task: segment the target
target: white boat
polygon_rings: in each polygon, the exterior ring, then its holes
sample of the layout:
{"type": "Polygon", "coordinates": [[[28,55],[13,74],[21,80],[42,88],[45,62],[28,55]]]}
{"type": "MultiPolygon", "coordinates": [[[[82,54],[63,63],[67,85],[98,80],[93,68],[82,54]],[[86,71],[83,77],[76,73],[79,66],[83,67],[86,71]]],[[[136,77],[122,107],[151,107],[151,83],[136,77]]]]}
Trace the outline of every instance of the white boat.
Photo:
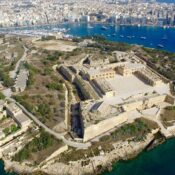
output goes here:
{"type": "Polygon", "coordinates": [[[145,40],[147,38],[143,36],[141,37],[140,38],[140,39],[145,40]]]}
{"type": "Polygon", "coordinates": [[[161,44],[156,45],[160,48],[164,48],[165,47],[161,44]]]}
{"type": "Polygon", "coordinates": [[[100,28],[103,30],[107,30],[107,27],[103,26],[100,28]]]}

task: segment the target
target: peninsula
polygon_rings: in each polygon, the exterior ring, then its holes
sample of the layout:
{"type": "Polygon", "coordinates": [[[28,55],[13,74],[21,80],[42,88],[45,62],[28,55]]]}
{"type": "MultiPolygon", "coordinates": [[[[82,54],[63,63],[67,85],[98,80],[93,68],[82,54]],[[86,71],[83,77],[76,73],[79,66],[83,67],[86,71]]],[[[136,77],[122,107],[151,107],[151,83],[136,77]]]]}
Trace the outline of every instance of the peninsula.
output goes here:
{"type": "Polygon", "coordinates": [[[0,60],[1,64],[0,69],[0,142],[0,155],[4,162],[6,170],[14,171],[20,174],[47,174],[51,175],[68,174],[98,174],[111,167],[112,162],[123,159],[124,160],[134,157],[149,145],[160,135],[164,138],[169,138],[174,136],[175,132],[175,114],[174,87],[175,73],[174,71],[175,61],[173,53],[146,48],[140,46],[114,42],[110,42],[101,37],[97,36],[85,38],[59,38],[47,36],[37,37],[6,35],[0,35],[0,60]]]}

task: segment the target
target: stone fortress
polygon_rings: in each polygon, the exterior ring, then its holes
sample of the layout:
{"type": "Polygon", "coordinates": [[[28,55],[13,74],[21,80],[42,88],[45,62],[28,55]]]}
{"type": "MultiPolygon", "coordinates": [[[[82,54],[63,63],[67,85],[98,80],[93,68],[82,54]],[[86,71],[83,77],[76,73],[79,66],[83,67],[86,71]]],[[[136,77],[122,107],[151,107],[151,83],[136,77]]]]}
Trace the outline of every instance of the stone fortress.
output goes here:
{"type": "Polygon", "coordinates": [[[82,141],[86,142],[93,139],[98,136],[105,133],[126,122],[132,122],[135,118],[144,117],[151,114],[154,117],[160,109],[166,106],[174,104],[174,99],[171,95],[169,82],[163,77],[147,66],[145,62],[138,57],[132,52],[123,52],[117,51],[112,53],[116,61],[112,63],[107,59],[105,60],[93,61],[89,55],[78,63],[73,65],[67,65],[63,64],[59,66],[59,72],[69,81],[75,86],[83,98],[78,104],[78,114],[80,121],[80,127],[82,131],[82,141]]]}

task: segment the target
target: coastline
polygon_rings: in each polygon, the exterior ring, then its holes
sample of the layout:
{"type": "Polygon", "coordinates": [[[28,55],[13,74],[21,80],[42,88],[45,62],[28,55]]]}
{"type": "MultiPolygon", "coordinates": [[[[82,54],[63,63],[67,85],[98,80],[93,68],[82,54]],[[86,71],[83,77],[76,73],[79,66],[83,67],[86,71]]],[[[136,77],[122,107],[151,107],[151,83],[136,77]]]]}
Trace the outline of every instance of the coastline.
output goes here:
{"type": "Polygon", "coordinates": [[[30,25],[16,26],[0,27],[0,30],[17,29],[29,28],[42,27],[57,26],[69,24],[85,24],[89,25],[90,24],[95,24],[93,25],[98,24],[109,25],[113,25],[117,27],[118,25],[118,27],[121,26],[126,26],[141,27],[152,27],[167,28],[175,28],[175,26],[169,26],[153,25],[149,24],[145,25],[133,24],[115,24],[107,22],[96,22],[98,21],[94,22],[93,21],[91,22],[59,22],[53,23],[47,24],[49,23],[43,23],[35,25],[30,25]]]}
{"type": "Polygon", "coordinates": [[[107,40],[115,42],[120,42],[152,48],[171,52],[175,52],[174,43],[175,39],[174,41],[175,32],[174,28],[165,28],[157,26],[140,26],[142,27],[134,26],[112,26],[108,23],[107,30],[103,30],[100,28],[102,28],[104,24],[100,23],[88,23],[90,24],[84,23],[63,23],[59,25],[61,26],[57,26],[58,24],[52,26],[46,25],[45,27],[40,25],[35,27],[25,27],[20,29],[20,28],[15,30],[14,28],[8,29],[7,30],[0,28],[0,33],[3,34],[8,34],[14,36],[49,36],[51,35],[55,37],[71,38],[76,37],[80,38],[82,37],[100,35],[106,38],[107,40]],[[65,29],[62,32],[61,29],[65,29]],[[89,24],[90,28],[88,26],[89,24]],[[141,39],[144,38],[146,39],[141,39]]]}
{"type": "Polygon", "coordinates": [[[110,171],[112,168],[113,164],[114,164],[120,160],[129,160],[134,158],[144,150],[146,149],[151,142],[155,139],[155,135],[159,130],[160,129],[156,129],[149,133],[144,141],[137,142],[137,144],[134,142],[123,141],[119,141],[113,144],[116,148],[114,149],[108,153],[106,153],[103,155],[96,156],[92,157],[90,157],[88,161],[89,163],[88,165],[82,166],[82,162],[84,162],[84,160],[80,160],[72,162],[71,161],[68,165],[63,163],[52,160],[48,161],[47,163],[40,167],[31,167],[27,165],[12,161],[4,159],[5,170],[9,172],[15,172],[20,174],[24,173],[28,173],[31,174],[38,171],[42,171],[42,172],[54,175],[61,175],[63,172],[71,175],[75,175],[75,172],[79,171],[79,174],[102,174],[103,172],[110,171]]]}

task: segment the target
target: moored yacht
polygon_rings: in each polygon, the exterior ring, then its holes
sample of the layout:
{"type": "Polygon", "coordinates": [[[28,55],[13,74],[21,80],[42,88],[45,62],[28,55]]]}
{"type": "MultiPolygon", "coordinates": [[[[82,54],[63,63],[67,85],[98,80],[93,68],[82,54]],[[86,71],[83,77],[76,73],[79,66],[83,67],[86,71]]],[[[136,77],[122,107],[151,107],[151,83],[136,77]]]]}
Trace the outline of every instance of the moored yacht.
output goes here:
{"type": "Polygon", "coordinates": [[[158,44],[157,47],[161,48],[165,48],[164,47],[162,44],[158,44]]]}

